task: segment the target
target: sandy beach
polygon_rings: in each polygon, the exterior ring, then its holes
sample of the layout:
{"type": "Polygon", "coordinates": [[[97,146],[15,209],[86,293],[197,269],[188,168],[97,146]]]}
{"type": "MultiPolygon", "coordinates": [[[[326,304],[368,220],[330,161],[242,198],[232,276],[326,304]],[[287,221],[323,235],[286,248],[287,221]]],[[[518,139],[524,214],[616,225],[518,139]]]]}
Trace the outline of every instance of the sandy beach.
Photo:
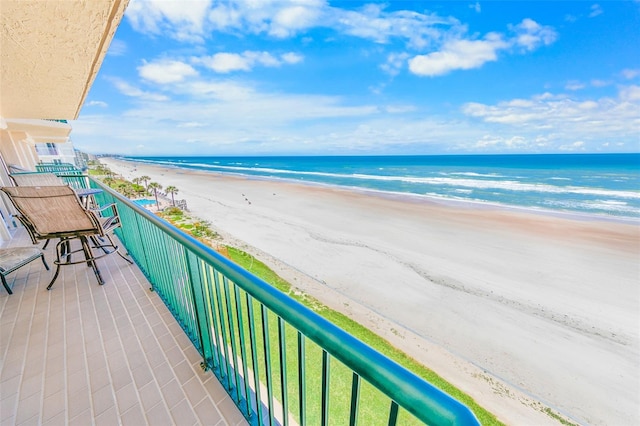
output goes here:
{"type": "Polygon", "coordinates": [[[640,425],[640,224],[529,212],[482,205],[456,204],[270,180],[253,179],[154,166],[103,158],[102,163],[128,179],[145,175],[164,186],[173,185],[180,190],[176,198],[185,199],[192,214],[209,221],[225,240],[257,256],[297,287],[377,332],[472,396],[505,423],[522,425],[559,424],[542,411],[541,403],[584,425],[640,425]]]}

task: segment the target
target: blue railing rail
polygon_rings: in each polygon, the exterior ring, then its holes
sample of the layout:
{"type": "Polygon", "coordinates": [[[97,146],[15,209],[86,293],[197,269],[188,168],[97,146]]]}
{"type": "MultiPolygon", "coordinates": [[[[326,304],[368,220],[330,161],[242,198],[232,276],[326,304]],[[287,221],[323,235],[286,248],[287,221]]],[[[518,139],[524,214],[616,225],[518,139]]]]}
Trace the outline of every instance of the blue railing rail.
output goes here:
{"type": "Polygon", "coordinates": [[[203,358],[202,366],[213,372],[250,424],[314,425],[343,424],[390,424],[476,425],[480,423],[467,407],[331,323],[319,315],[227,259],[208,246],[181,231],[169,223],[137,205],[100,182],[90,178],[91,186],[104,190],[96,196],[99,203],[116,203],[122,223],[118,236],[151,284],[153,288],[165,303],[203,358]]]}
{"type": "Polygon", "coordinates": [[[41,162],[36,165],[36,172],[45,172],[57,174],[62,173],[60,174],[75,175],[79,175],[83,174],[83,171],[79,169],[74,165],[69,163],[53,163],[41,162]]]}

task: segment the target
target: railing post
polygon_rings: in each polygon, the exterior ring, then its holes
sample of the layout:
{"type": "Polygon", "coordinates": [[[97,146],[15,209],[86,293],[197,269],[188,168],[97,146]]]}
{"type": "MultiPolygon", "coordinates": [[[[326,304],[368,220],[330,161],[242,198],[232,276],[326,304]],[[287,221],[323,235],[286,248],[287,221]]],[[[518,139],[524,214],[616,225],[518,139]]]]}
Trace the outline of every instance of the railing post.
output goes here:
{"type": "Polygon", "coordinates": [[[206,297],[203,291],[202,281],[193,277],[201,277],[200,266],[198,262],[191,262],[189,252],[185,249],[184,251],[185,261],[187,265],[188,278],[191,291],[195,306],[195,311],[198,339],[200,343],[200,352],[203,358],[203,361],[200,366],[206,371],[210,362],[212,362],[213,355],[211,349],[212,345],[212,341],[207,319],[205,303],[206,297]]]}

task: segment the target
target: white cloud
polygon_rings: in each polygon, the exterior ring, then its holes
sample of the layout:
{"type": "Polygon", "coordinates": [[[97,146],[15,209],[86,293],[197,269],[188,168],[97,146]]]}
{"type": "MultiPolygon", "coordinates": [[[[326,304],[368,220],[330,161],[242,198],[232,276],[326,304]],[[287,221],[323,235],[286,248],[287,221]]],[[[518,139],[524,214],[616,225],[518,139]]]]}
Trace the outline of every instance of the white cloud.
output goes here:
{"type": "Polygon", "coordinates": [[[205,127],[208,125],[207,124],[199,122],[195,122],[191,121],[190,122],[186,122],[178,124],[177,127],[180,128],[192,128],[205,127]]]}
{"type": "Polygon", "coordinates": [[[593,4],[590,9],[591,11],[588,16],[591,18],[595,17],[603,13],[603,11],[599,4],[593,4]]]}
{"type": "Polygon", "coordinates": [[[577,81],[571,81],[567,83],[565,87],[567,90],[574,91],[580,90],[585,88],[586,87],[585,84],[577,81]]]}
{"type": "Polygon", "coordinates": [[[339,97],[310,94],[293,95],[265,92],[237,81],[190,79],[167,87],[179,99],[189,99],[184,101],[161,102],[135,88],[121,84],[120,89],[126,88],[131,96],[138,96],[135,106],[117,117],[95,115],[82,117],[74,127],[74,136],[79,148],[97,152],[104,152],[103,135],[108,133],[116,143],[109,147],[113,153],[158,155],[179,152],[184,155],[229,154],[323,153],[422,152],[433,150],[444,152],[551,152],[560,150],[591,151],[599,149],[605,139],[614,149],[622,149],[619,144],[637,140],[638,103],[629,101],[638,97],[638,87],[630,86],[621,91],[619,100],[611,98],[576,100],[564,95],[545,93],[529,98],[507,100],[494,105],[475,103],[466,104],[461,115],[444,117],[430,114],[427,119],[422,109],[410,104],[375,105],[371,104],[347,105],[347,100],[339,97]],[[136,151],[135,145],[144,145],[145,149],[136,151]]]}
{"type": "Polygon", "coordinates": [[[572,23],[577,21],[578,19],[578,17],[574,15],[568,14],[566,14],[564,19],[567,23],[568,22],[572,23]]]}
{"type": "Polygon", "coordinates": [[[242,24],[242,13],[231,4],[217,4],[207,13],[207,22],[211,25],[213,30],[222,31],[226,31],[232,28],[239,28],[242,24]]]}
{"type": "Polygon", "coordinates": [[[229,73],[235,71],[250,71],[257,65],[269,67],[280,67],[283,63],[292,64],[298,63],[303,60],[303,56],[292,52],[285,53],[278,58],[267,52],[250,51],[246,51],[242,53],[231,53],[221,52],[208,57],[192,58],[194,64],[201,64],[209,68],[218,73],[229,73]]]}
{"type": "Polygon", "coordinates": [[[198,76],[197,71],[192,67],[184,62],[173,60],[168,60],[164,59],[156,62],[145,63],[137,68],[139,74],[143,79],[160,84],[173,83],[179,82],[184,80],[188,77],[198,76]]]}
{"type": "Polygon", "coordinates": [[[250,65],[249,60],[240,54],[220,52],[211,56],[212,57],[200,58],[193,61],[196,63],[201,63],[211,69],[219,73],[227,73],[240,70],[243,71],[250,71],[250,65]]]}
{"type": "MultiPolygon", "coordinates": [[[[630,85],[632,86],[628,86],[620,88],[619,95],[622,100],[629,102],[636,102],[640,101],[640,86],[634,85],[630,85]]],[[[637,111],[640,116],[640,108],[637,111]]]]}
{"type": "MultiPolygon", "coordinates": [[[[299,149],[299,144],[315,143],[319,152],[324,150],[323,144],[329,139],[328,134],[337,132],[342,135],[336,139],[343,150],[348,147],[345,137],[352,141],[351,128],[361,121],[380,115],[380,110],[374,105],[345,106],[341,98],[315,95],[284,95],[260,92],[245,87],[246,96],[222,99],[215,97],[192,98],[187,102],[141,102],[134,108],[117,117],[118,126],[113,126],[114,118],[106,116],[83,116],[74,127],[78,147],[93,152],[103,152],[107,150],[128,154],[136,153],[135,145],[145,145],[145,153],[180,152],[185,155],[202,155],[207,153],[278,152],[299,149]],[[107,148],[99,142],[107,132],[116,142],[107,148]],[[246,145],[260,140],[262,149],[253,145],[249,150],[246,145]],[[350,118],[337,122],[327,122],[328,118],[350,118]],[[186,147],[184,141],[191,141],[193,146],[186,147]]],[[[185,83],[181,90],[197,90],[192,83],[185,83]]],[[[223,91],[224,82],[217,89],[223,91]]],[[[201,88],[208,82],[201,82],[201,88]]]]}
{"type": "Polygon", "coordinates": [[[612,84],[612,82],[607,80],[593,79],[587,83],[574,80],[567,82],[564,89],[571,91],[576,91],[584,89],[588,87],[588,86],[593,87],[599,88],[606,87],[612,84]]]}
{"type": "MultiPolygon", "coordinates": [[[[161,0],[133,0],[126,14],[134,29],[151,34],[164,34],[179,40],[195,42],[202,41],[216,31],[264,34],[279,38],[292,37],[314,27],[330,28],[340,33],[373,41],[377,43],[388,43],[393,39],[404,41],[408,48],[418,50],[439,49],[416,57],[410,61],[410,70],[416,74],[429,76],[442,75],[456,69],[470,69],[479,67],[487,62],[497,60],[497,53],[501,50],[516,46],[528,51],[553,42],[558,37],[551,27],[543,26],[528,18],[510,28],[515,34],[511,37],[490,33],[481,39],[465,39],[466,27],[453,17],[442,17],[434,13],[403,10],[388,11],[386,5],[371,3],[357,9],[344,9],[330,6],[326,0],[270,0],[250,1],[242,0],[189,2],[187,8],[179,2],[169,2],[161,0]]],[[[253,58],[246,54],[220,53],[207,61],[209,67],[217,72],[248,71],[256,65],[275,66],[277,62],[288,61],[286,57],[275,58],[265,56],[253,58]]],[[[381,67],[392,76],[400,70],[398,61],[390,61],[381,67]]],[[[480,8],[479,2],[471,5],[477,12],[480,8]]]]}
{"type": "Polygon", "coordinates": [[[155,0],[131,0],[126,16],[134,29],[140,32],[155,35],[163,34],[181,41],[201,42],[215,31],[230,32],[247,32],[281,38],[292,37],[314,27],[330,28],[338,32],[383,43],[395,38],[406,41],[407,45],[413,48],[423,49],[441,42],[446,33],[461,34],[465,27],[455,18],[404,10],[387,12],[385,5],[368,4],[356,10],[343,9],[330,6],[326,0],[265,0],[191,1],[186,4],[177,1],[155,0]]]}
{"type": "Polygon", "coordinates": [[[552,95],[547,93],[527,99],[519,99],[500,102],[494,105],[475,103],[467,103],[461,108],[464,114],[490,124],[501,125],[504,132],[509,127],[523,133],[555,135],[554,138],[560,140],[574,139],[579,136],[583,140],[593,140],[614,135],[618,138],[637,138],[637,130],[640,126],[640,87],[630,86],[620,91],[618,99],[609,98],[578,100],[562,95],[552,95]]]}
{"type": "Polygon", "coordinates": [[[109,106],[108,105],[106,102],[100,101],[90,101],[86,103],[86,106],[97,106],[105,108],[109,106]]]}
{"type": "Polygon", "coordinates": [[[399,114],[416,111],[416,107],[412,105],[390,105],[386,107],[385,106],[384,110],[389,113],[392,114],[399,114]]]}
{"type": "Polygon", "coordinates": [[[430,45],[435,40],[440,40],[447,29],[461,30],[461,24],[454,18],[403,10],[387,12],[384,4],[368,4],[358,9],[350,10],[333,7],[323,0],[263,0],[258,2],[236,1],[215,4],[209,14],[209,20],[214,29],[222,31],[242,30],[257,34],[263,33],[280,38],[289,37],[299,34],[309,28],[316,27],[330,28],[348,35],[372,40],[379,43],[386,43],[392,38],[405,39],[407,44],[415,48],[423,48],[430,45]]]}
{"type": "Polygon", "coordinates": [[[534,50],[542,45],[548,45],[554,42],[557,38],[557,34],[553,28],[541,25],[531,19],[527,18],[520,23],[514,26],[510,26],[510,28],[516,35],[513,41],[515,45],[525,48],[528,52],[534,50]]]}
{"type": "Polygon", "coordinates": [[[389,12],[385,12],[385,6],[377,4],[369,4],[358,10],[344,10],[333,8],[329,10],[328,26],[332,27],[349,35],[372,40],[379,43],[388,43],[390,39],[395,38],[406,40],[407,45],[414,49],[424,49],[439,43],[447,33],[459,34],[463,32],[463,27],[457,19],[450,17],[441,17],[435,14],[429,14],[403,10],[389,12]]]}
{"type": "Polygon", "coordinates": [[[624,69],[621,73],[624,78],[629,80],[634,79],[639,76],[640,76],[640,69],[624,69]]]}
{"type": "Polygon", "coordinates": [[[302,30],[313,26],[317,24],[322,12],[319,7],[322,4],[318,2],[307,2],[307,4],[298,4],[283,8],[277,11],[271,22],[271,27],[269,31],[270,35],[281,38],[289,37],[296,34],[302,30]]]}
{"type": "MultiPolygon", "coordinates": [[[[205,9],[197,15],[204,28],[203,34],[210,33],[214,31],[233,32],[238,30],[258,34],[266,34],[279,38],[291,37],[308,28],[315,26],[322,20],[322,15],[328,6],[324,0],[261,0],[257,1],[237,0],[229,0],[227,1],[207,1],[205,9]]],[[[175,15],[167,19],[169,24],[174,28],[181,28],[181,23],[175,15]]],[[[157,21],[160,17],[156,14],[146,19],[157,21]]],[[[185,6],[179,2],[173,2],[183,7],[185,6]]],[[[144,9],[148,5],[142,5],[144,9]]]]}
{"type": "MultiPolygon", "coordinates": [[[[368,39],[378,43],[389,43],[391,39],[404,40],[409,48],[421,50],[439,48],[433,52],[416,56],[410,62],[410,71],[418,75],[434,76],[445,74],[456,69],[470,69],[479,67],[487,62],[497,60],[498,52],[514,46],[530,51],[553,42],[558,37],[551,27],[543,26],[528,18],[510,28],[514,35],[510,38],[494,33],[488,33],[482,40],[466,39],[462,36],[467,29],[455,18],[404,10],[387,11],[386,6],[379,4],[368,4],[358,9],[350,10],[329,6],[325,0],[277,0],[212,2],[206,1],[196,2],[196,7],[185,7],[177,2],[168,2],[157,0],[133,0],[127,15],[135,29],[153,34],[167,33],[174,38],[185,41],[200,41],[211,31],[246,31],[256,34],[264,33],[279,38],[291,37],[313,27],[326,27],[351,36],[368,39]]],[[[251,57],[258,52],[220,53],[202,61],[210,68],[220,73],[251,70],[255,65],[276,66],[283,61],[288,62],[288,57],[275,58],[263,53],[258,57],[251,57]]],[[[397,74],[403,64],[392,58],[381,68],[391,75],[397,74]]],[[[477,3],[471,6],[478,11],[481,6],[477,3]]]]}
{"type": "Polygon", "coordinates": [[[281,66],[282,62],[267,52],[249,51],[244,51],[243,56],[252,64],[259,64],[268,67],[276,67],[281,66]]]}
{"type": "Polygon", "coordinates": [[[246,85],[231,81],[218,80],[210,81],[200,80],[202,81],[194,81],[175,86],[173,89],[180,94],[185,94],[194,98],[194,102],[199,102],[203,99],[231,102],[235,102],[251,98],[254,92],[254,89],[246,85]]]}
{"type": "Polygon", "coordinates": [[[568,144],[564,144],[559,146],[558,149],[562,151],[571,152],[584,152],[585,150],[585,142],[583,141],[575,141],[575,142],[568,144]]]}
{"type": "Polygon", "coordinates": [[[281,59],[286,63],[290,64],[294,64],[302,62],[304,60],[304,56],[293,52],[289,52],[282,55],[281,54],[281,59]]]}
{"type": "Polygon", "coordinates": [[[106,78],[111,81],[115,88],[121,93],[127,96],[137,98],[144,100],[153,101],[165,101],[169,99],[167,96],[155,93],[146,92],[136,87],[121,79],[117,78],[110,78],[106,78]]]}
{"type": "Polygon", "coordinates": [[[409,61],[409,70],[415,74],[422,76],[437,76],[446,74],[454,70],[478,68],[488,62],[497,61],[499,52],[515,47],[523,48],[527,51],[531,51],[543,45],[551,44],[556,40],[557,34],[551,27],[543,26],[532,20],[527,18],[517,25],[510,26],[510,30],[516,34],[512,37],[507,39],[503,34],[495,33],[488,33],[482,40],[473,40],[458,38],[447,41],[441,46],[440,50],[423,55],[417,55],[409,61]]]}
{"type": "Polygon", "coordinates": [[[154,35],[167,34],[178,41],[202,42],[206,34],[204,25],[212,0],[191,0],[186,3],[178,1],[154,0],[132,0],[129,4],[125,15],[132,27],[137,31],[154,35]]]}
{"type": "Polygon", "coordinates": [[[488,151],[508,151],[526,149],[530,149],[531,147],[529,142],[523,136],[511,136],[507,137],[492,135],[485,135],[470,146],[473,150],[488,151]]]}
{"type": "Polygon", "coordinates": [[[503,41],[500,35],[491,33],[486,36],[484,40],[455,40],[447,43],[443,46],[442,50],[425,55],[419,55],[413,58],[409,62],[409,69],[415,74],[422,76],[436,76],[446,74],[453,70],[462,69],[469,69],[481,67],[484,63],[497,60],[497,52],[508,47],[507,43],[503,41]]]}
{"type": "Polygon", "coordinates": [[[188,80],[172,85],[165,89],[176,95],[176,99],[185,98],[189,101],[182,102],[175,100],[170,104],[146,102],[139,108],[132,110],[127,114],[145,115],[152,120],[157,113],[157,119],[179,120],[182,116],[184,122],[211,123],[225,126],[238,126],[238,128],[259,127],[268,128],[277,123],[287,123],[299,120],[365,116],[379,113],[379,109],[374,105],[344,106],[341,97],[301,94],[292,95],[264,92],[248,84],[230,80],[199,80],[188,80]]]}
{"type": "Polygon", "coordinates": [[[476,12],[476,13],[480,13],[481,11],[481,6],[479,2],[475,2],[477,3],[471,4],[468,6],[476,12]]]}
{"type": "Polygon", "coordinates": [[[409,56],[409,53],[392,53],[387,56],[387,61],[383,64],[379,66],[383,71],[392,76],[397,75],[404,66],[406,61],[409,56]]]}
{"type": "Polygon", "coordinates": [[[107,52],[108,55],[113,56],[120,56],[124,55],[127,51],[127,45],[124,41],[117,39],[113,39],[111,43],[107,52]]]}

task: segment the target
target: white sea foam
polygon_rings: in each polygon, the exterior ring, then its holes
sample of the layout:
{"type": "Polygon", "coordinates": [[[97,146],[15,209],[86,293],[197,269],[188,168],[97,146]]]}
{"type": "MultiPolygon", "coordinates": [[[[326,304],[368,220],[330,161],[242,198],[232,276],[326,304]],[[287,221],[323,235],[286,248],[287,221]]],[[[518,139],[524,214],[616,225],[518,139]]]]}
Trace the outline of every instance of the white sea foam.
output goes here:
{"type": "Polygon", "coordinates": [[[626,203],[613,200],[595,200],[591,201],[571,200],[548,200],[543,203],[548,206],[550,206],[573,210],[591,211],[598,210],[634,216],[638,216],[640,212],[638,208],[630,206],[626,203]]]}
{"type": "Polygon", "coordinates": [[[541,192],[546,193],[571,193],[587,195],[599,195],[613,197],[640,199],[640,191],[621,191],[601,189],[570,186],[557,186],[546,184],[538,184],[524,183],[512,180],[489,180],[461,179],[430,177],[419,178],[415,177],[382,176],[360,175],[353,175],[353,177],[364,179],[395,181],[399,181],[437,185],[458,186],[470,188],[487,189],[497,189],[513,191],[541,192]]]}
{"type": "Polygon", "coordinates": [[[494,173],[487,174],[472,172],[457,172],[453,173],[441,173],[444,175],[460,176],[479,177],[486,177],[495,178],[506,177],[506,176],[494,173]]]}
{"type": "MultiPolygon", "coordinates": [[[[332,178],[351,179],[397,182],[402,182],[431,185],[448,186],[456,186],[464,188],[481,189],[562,194],[575,194],[634,199],[640,199],[640,191],[624,191],[572,186],[557,186],[549,184],[525,183],[515,180],[483,179],[473,179],[442,177],[385,176],[381,175],[359,174],[348,174],[290,170],[254,167],[234,166],[226,166],[202,163],[182,163],[181,166],[189,166],[215,170],[234,171],[240,173],[255,172],[278,175],[301,176],[312,176],[332,178]]],[[[462,176],[489,177],[500,177],[501,175],[494,175],[471,173],[455,173],[462,176]]],[[[175,163],[168,161],[148,161],[152,163],[157,163],[175,165],[175,163]]]]}
{"type": "Polygon", "coordinates": [[[614,205],[619,205],[624,206],[629,204],[627,203],[622,201],[612,200],[599,200],[595,201],[603,204],[614,205]]]}

